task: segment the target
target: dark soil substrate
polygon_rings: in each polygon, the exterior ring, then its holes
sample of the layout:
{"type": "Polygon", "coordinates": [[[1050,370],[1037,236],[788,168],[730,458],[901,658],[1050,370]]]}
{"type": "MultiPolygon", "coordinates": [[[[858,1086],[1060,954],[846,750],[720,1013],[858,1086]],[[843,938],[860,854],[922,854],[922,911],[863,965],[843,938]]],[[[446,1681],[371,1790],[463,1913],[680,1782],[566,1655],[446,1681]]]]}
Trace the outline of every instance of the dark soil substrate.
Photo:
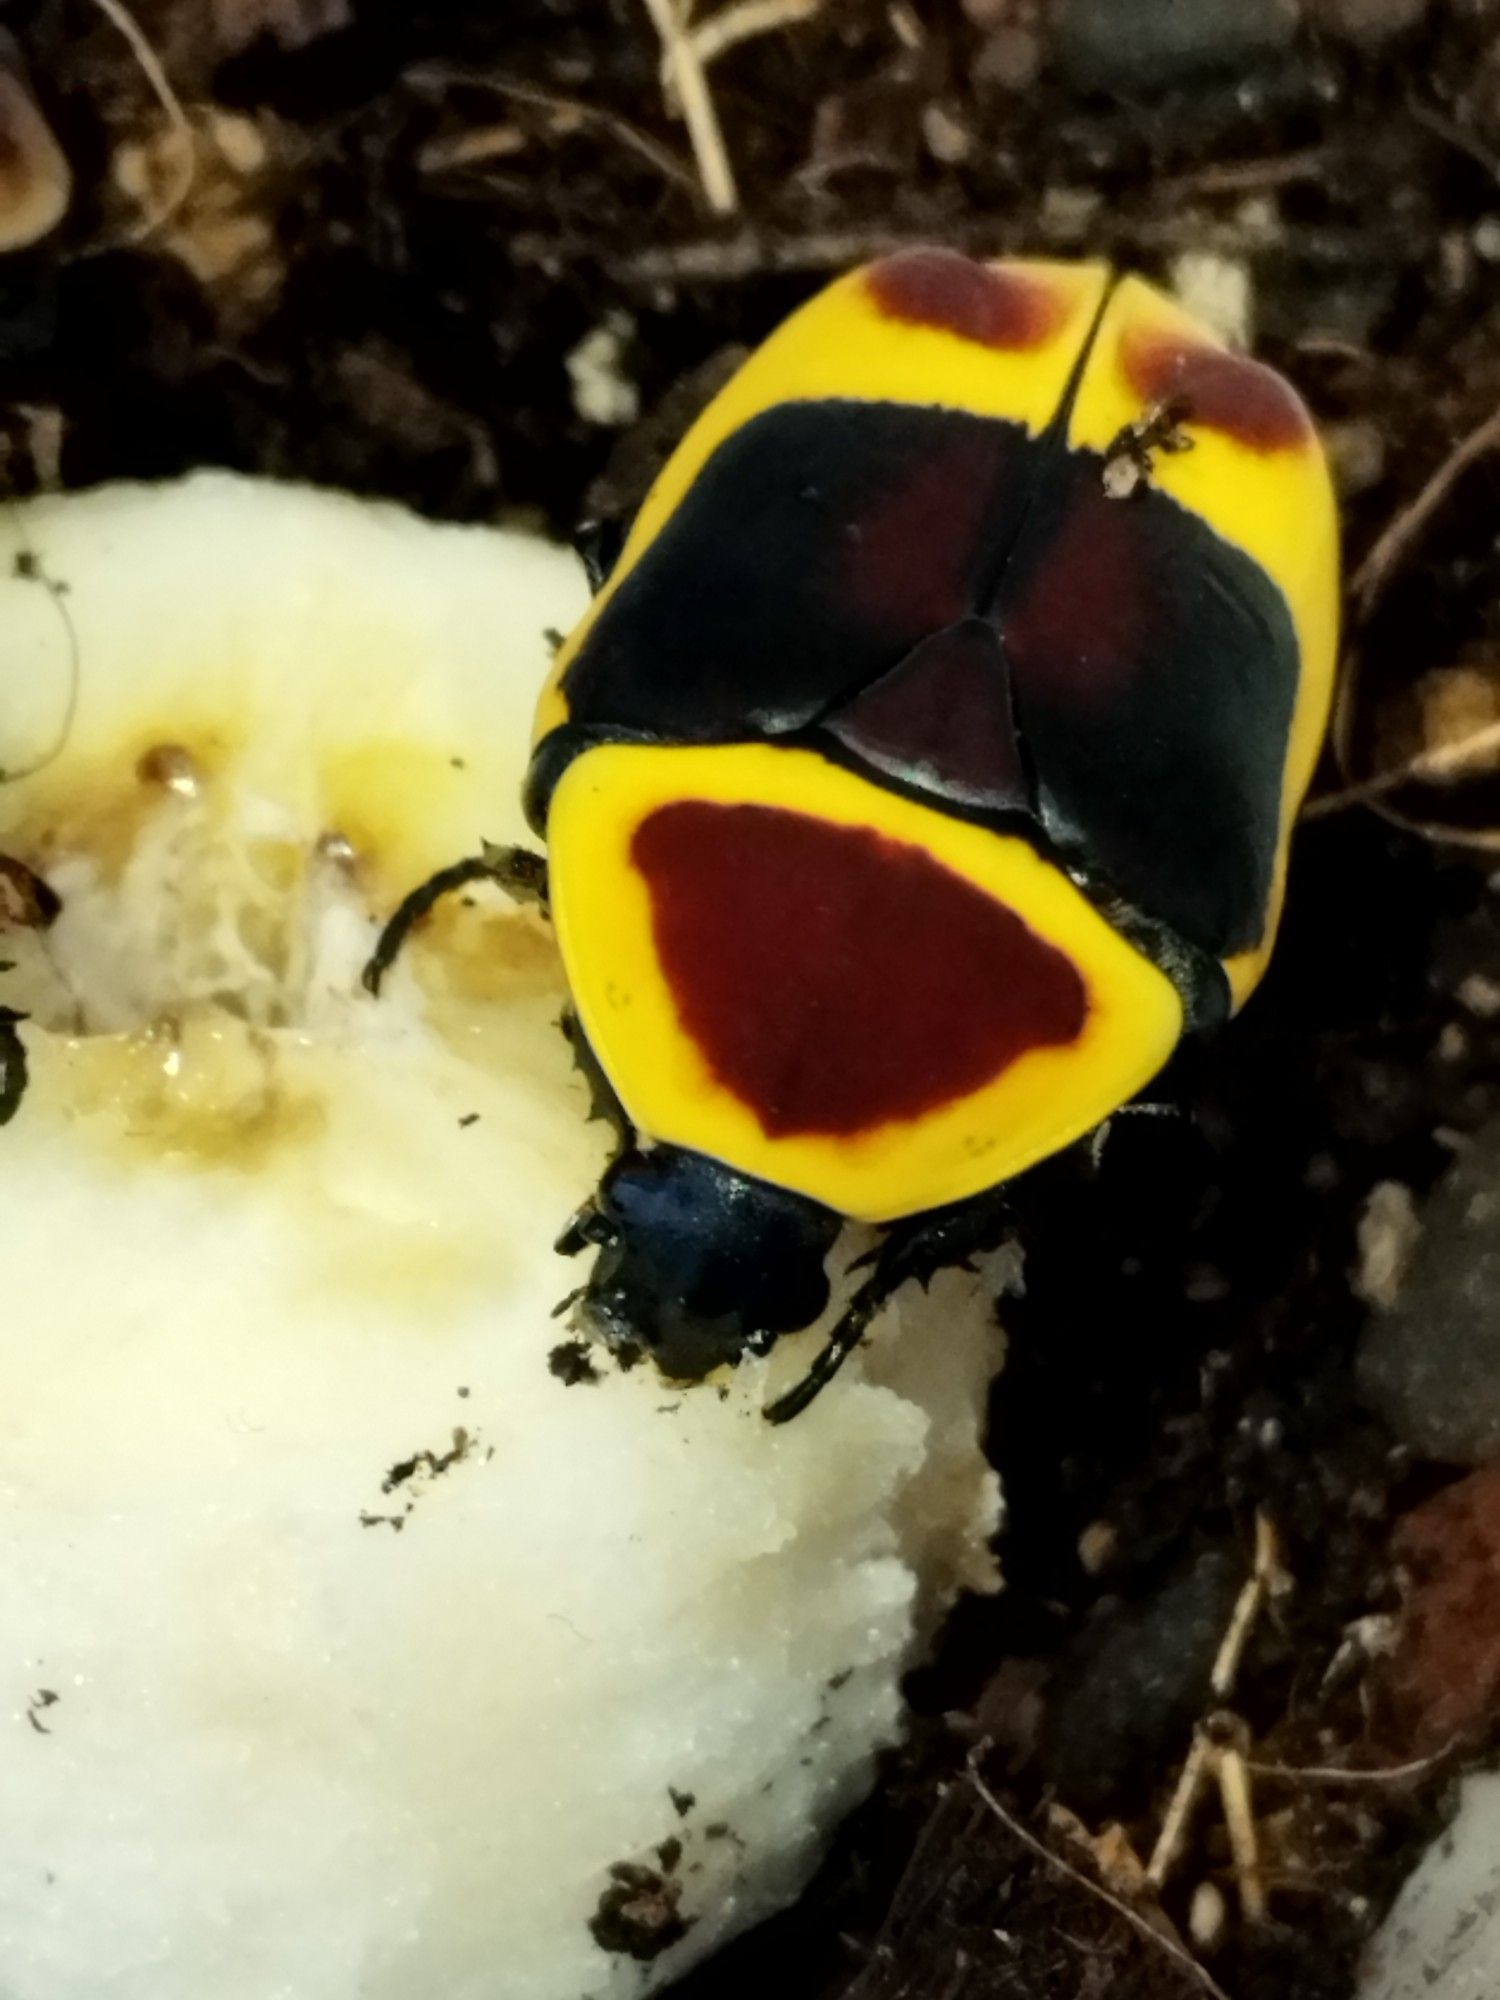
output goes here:
{"type": "MultiPolygon", "coordinates": [[[[8,479],[16,491],[216,463],[392,496],[445,517],[529,514],[561,530],[637,497],[654,455],[739,344],[755,341],[828,272],[903,240],[1117,258],[1161,277],[1178,253],[1207,249],[1244,265],[1253,281],[1260,351],[1296,378],[1335,446],[1355,561],[1500,396],[1500,7],[1322,0],[1298,37],[1142,59],[1130,18],[1161,8],[1119,0],[1120,65],[1093,75],[1076,24],[1099,9],[1069,0],[1073,40],[1028,0],[845,0],[723,56],[711,74],[744,209],[722,224],[704,214],[683,129],[664,112],[653,29],[639,0],[143,0],[134,11],[201,132],[210,106],[239,120],[204,137],[193,190],[150,239],[116,184],[121,148],[163,130],[162,114],[117,25],[91,0],[1,6],[76,173],[71,216],[40,248],[0,263],[8,479]],[[604,323],[648,415],[624,440],[577,414],[565,357],[604,323]],[[1379,43],[1383,18],[1416,24],[1379,43]]],[[[916,1735],[798,1910],[731,1950],[684,1991],[721,2000],[774,1987],[783,2000],[1120,2000],[1201,1992],[1201,1983],[999,1818],[965,1774],[974,1744],[1003,1812],[1088,1877],[1097,1869],[1043,1809],[1056,1798],[1095,1830],[1115,1819],[1147,1850],[1195,1719],[1259,1509],[1275,1521],[1295,1588],[1256,1629],[1234,1702],[1265,1762],[1328,1766],[1381,1747],[1360,1667],[1327,1676],[1351,1622],[1389,1604],[1389,1524],[1442,1475],[1412,1462],[1357,1404],[1351,1362],[1364,1311],[1350,1285],[1359,1213],[1376,1182],[1429,1187],[1462,1135],[1500,1105],[1500,1028],[1460,1007],[1465,976],[1500,964],[1500,906],[1483,856],[1417,838],[1351,806],[1303,828],[1279,959],[1249,1013],[1211,1047],[1187,1050],[1151,1095],[1179,1115],[1117,1120],[1097,1162],[1073,1155],[1034,1171],[1015,1190],[1027,1294],[1005,1308],[1012,1358],[995,1400],[994,1451],[1009,1494],[1005,1595],[962,1612],[939,1665],[918,1679],[916,1735]]],[[[1271,1779],[1260,1786],[1273,1922],[1229,1929],[1211,1971],[1234,2000],[1348,2000],[1357,1950],[1452,1788],[1441,1768],[1425,1783],[1349,1792],[1271,1779]]],[[[1477,463],[1409,551],[1358,636],[1362,699],[1378,715],[1429,669],[1500,658],[1499,463],[1477,463]]],[[[1205,1810],[1165,1902],[1180,1926],[1194,1882],[1232,1884],[1220,1822],[1205,1810]]],[[[1473,784],[1453,808],[1476,826],[1496,821],[1494,784],[1473,784]]],[[[1361,707],[1355,748],[1380,734],[1361,707]]]]}

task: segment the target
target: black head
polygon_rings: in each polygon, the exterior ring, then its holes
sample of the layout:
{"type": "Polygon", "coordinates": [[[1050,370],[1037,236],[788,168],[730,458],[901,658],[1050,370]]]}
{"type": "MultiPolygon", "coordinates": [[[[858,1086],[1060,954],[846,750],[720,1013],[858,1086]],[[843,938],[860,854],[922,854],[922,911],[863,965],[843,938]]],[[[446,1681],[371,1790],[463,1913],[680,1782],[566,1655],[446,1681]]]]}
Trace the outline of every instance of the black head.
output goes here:
{"type": "Polygon", "coordinates": [[[564,1235],[559,1247],[570,1253],[595,1244],[600,1250],[582,1297],[582,1312],[592,1328],[616,1348],[646,1350],[670,1376],[694,1380],[746,1353],[764,1353],[778,1335],[810,1325],[826,1307],[830,1291],[823,1263],[840,1229],[839,1216],[801,1196],[746,1177],[701,1155],[663,1146],[625,1155],[609,1169],[592,1204],[564,1235]]]}

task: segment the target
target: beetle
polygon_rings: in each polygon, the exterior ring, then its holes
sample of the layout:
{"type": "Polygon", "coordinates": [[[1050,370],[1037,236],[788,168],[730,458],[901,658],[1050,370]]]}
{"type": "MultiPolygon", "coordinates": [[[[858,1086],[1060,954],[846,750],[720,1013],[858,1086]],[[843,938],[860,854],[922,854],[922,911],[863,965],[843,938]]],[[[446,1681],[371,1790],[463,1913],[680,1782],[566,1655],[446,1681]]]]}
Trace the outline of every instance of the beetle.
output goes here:
{"type": "Polygon", "coordinates": [[[559,1247],[598,1252],[581,1297],[584,1319],[617,1348],[649,1350],[670,1375],[694,1379],[817,1319],[830,1295],[824,1262],[846,1217],[881,1227],[863,1278],[809,1375],[766,1413],[779,1422],[807,1407],[896,1287],[999,1240],[1006,1182],[1091,1131],[1147,1084],[1185,1036],[1213,1029],[1244,1002],[1266,968],[1281,911],[1290,833],[1326,728],[1336,653],[1338,554],[1331,481],[1308,411],[1279,374],[1226,348],[1159,290],[1098,263],[986,262],[915,247],[843,275],[772,333],[693,424],[655,481],[542,690],[524,805],[548,852],[546,881],[491,853],[488,870],[547,897],[572,997],[575,1047],[619,1126],[618,1154],[559,1247]]]}

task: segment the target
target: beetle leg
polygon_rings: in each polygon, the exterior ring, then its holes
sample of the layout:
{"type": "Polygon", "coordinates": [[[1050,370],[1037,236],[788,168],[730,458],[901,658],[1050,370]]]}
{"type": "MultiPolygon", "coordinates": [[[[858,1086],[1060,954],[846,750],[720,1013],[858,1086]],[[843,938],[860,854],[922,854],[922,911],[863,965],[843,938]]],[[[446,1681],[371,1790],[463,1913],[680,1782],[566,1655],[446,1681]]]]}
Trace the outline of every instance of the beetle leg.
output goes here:
{"type": "Polygon", "coordinates": [[[1119,1107],[1101,1122],[1090,1136],[1088,1142],[1088,1155],[1091,1169],[1097,1173],[1100,1168],[1107,1145],[1119,1119],[1129,1116],[1187,1120],[1187,1113],[1180,1104],[1155,1101],[1133,1101],[1119,1107]]]}
{"type": "Polygon", "coordinates": [[[547,865],[544,857],[522,848],[483,843],[481,853],[441,868],[407,895],[384,926],[361,976],[366,990],[378,998],[383,980],[403,948],[411,931],[446,896],[479,881],[491,881],[518,902],[537,902],[546,912],[548,897],[547,865]]]}
{"type": "Polygon", "coordinates": [[[997,1190],[893,1225],[869,1258],[870,1276],[859,1286],[805,1377],[763,1411],[767,1422],[784,1424],[805,1410],[859,1344],[876,1316],[898,1289],[910,1279],[926,1287],[941,1269],[966,1265],[973,1256],[998,1247],[1010,1226],[1010,1205],[997,1190]]]}
{"type": "Polygon", "coordinates": [[[28,1068],[25,1048],[16,1025],[28,1017],[8,1007],[0,1006],[0,1127],[9,1122],[19,1109],[28,1079],[28,1068]]]}
{"type": "Polygon", "coordinates": [[[562,1013],[559,1024],[572,1052],[576,1066],[587,1084],[590,1096],[589,1120],[603,1120],[609,1126],[612,1137],[611,1161],[617,1160],[634,1146],[636,1136],[634,1127],[585,1034],[576,1012],[570,1006],[562,1013]]]}
{"type": "Polygon", "coordinates": [[[588,520],[580,525],[573,537],[573,546],[583,564],[591,593],[596,594],[602,590],[617,562],[628,532],[629,521],[616,516],[588,520]]]}

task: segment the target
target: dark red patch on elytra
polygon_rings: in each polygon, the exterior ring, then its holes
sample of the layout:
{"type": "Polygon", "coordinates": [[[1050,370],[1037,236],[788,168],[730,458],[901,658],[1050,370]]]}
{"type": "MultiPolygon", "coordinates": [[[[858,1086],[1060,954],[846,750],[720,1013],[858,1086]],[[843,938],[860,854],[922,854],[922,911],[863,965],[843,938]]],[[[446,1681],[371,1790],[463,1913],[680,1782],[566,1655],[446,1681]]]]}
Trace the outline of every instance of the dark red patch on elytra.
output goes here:
{"type": "Polygon", "coordinates": [[[1074,964],[1009,910],[911,844],[779,808],[685,800],[656,809],[635,831],[631,855],[650,888],[656,949],[683,1023],[718,1081],[751,1109],[768,1135],[855,1135],[894,1120],[912,1120],[989,1082],[1029,1049],[1066,1044],[1079,1036],[1087,1015],[1087,990],[1074,964]]]}
{"type": "Polygon", "coordinates": [[[950,250],[919,248],[898,252],[871,265],[866,275],[869,293],[884,316],[906,323],[941,329],[980,344],[1003,349],[1024,349],[1039,345],[1057,331],[1066,315],[1067,297],[1040,277],[1008,268],[989,266],[950,250]]]}
{"type": "Polygon", "coordinates": [[[1266,365],[1206,344],[1149,331],[1137,330],[1126,333],[1122,353],[1123,370],[1133,390],[1149,405],[1180,398],[1187,406],[1185,422],[1220,431],[1259,453],[1291,448],[1305,443],[1313,434],[1309,414],[1290,384],[1266,365]]]}
{"type": "Polygon", "coordinates": [[[1021,690],[1023,710],[1027,686],[1037,684],[1086,712],[1112,703],[1150,661],[1153,622],[1150,551],[1143,544],[1139,515],[1125,502],[1110,499],[1097,484],[1076,490],[1035,566],[1018,584],[1016,598],[1003,620],[1003,642],[1021,690]]]}
{"type": "Polygon", "coordinates": [[[874,491],[844,524],[843,543],[836,569],[836,587],[861,622],[905,634],[923,633],[945,627],[962,617],[969,604],[985,520],[1002,477],[1004,439],[996,427],[937,438],[923,459],[874,491]]]}

